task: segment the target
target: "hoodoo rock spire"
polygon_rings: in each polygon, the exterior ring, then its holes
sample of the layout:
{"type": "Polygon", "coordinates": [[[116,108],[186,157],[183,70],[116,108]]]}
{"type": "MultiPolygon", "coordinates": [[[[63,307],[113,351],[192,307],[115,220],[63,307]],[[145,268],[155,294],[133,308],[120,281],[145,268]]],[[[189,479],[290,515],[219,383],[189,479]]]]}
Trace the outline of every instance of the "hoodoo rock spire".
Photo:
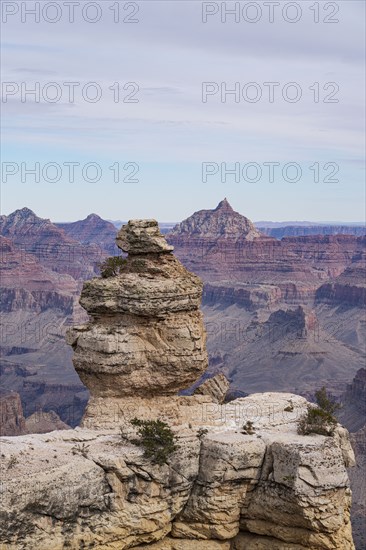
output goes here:
{"type": "Polygon", "coordinates": [[[74,328],[69,331],[69,341],[74,349],[74,365],[81,379],[94,397],[109,397],[163,395],[177,394],[180,389],[187,388],[201,376],[207,367],[208,361],[205,345],[206,339],[200,307],[202,292],[202,282],[197,276],[187,271],[172,253],[173,247],[168,245],[160,231],[156,220],[132,220],[121,228],[116,239],[117,245],[129,254],[125,266],[119,275],[107,278],[95,278],[85,283],[81,295],[80,303],[93,319],[89,325],[74,328]]]}

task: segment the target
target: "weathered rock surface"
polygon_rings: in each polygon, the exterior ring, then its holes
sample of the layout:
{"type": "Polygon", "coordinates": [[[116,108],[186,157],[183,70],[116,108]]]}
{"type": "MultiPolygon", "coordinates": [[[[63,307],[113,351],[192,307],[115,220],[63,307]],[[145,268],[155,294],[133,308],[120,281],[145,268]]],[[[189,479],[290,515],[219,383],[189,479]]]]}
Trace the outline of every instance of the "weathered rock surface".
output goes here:
{"type": "MultiPolygon", "coordinates": [[[[269,393],[254,395],[222,406],[207,403],[207,409],[201,425],[208,431],[201,436],[198,429],[185,423],[173,428],[179,436],[180,449],[161,467],[143,457],[142,449],[131,444],[119,435],[119,422],[110,430],[80,428],[43,434],[2,439],[1,474],[1,538],[4,550],[94,549],[99,550],[133,548],[156,542],[156,550],[277,548],[282,550],[295,548],[313,550],[353,550],[349,518],[350,493],[345,465],[354,459],[347,438],[296,435],[297,418],[306,408],[306,400],[296,395],[269,393]],[[254,423],[254,435],[241,434],[242,426],[248,419],[254,423]],[[289,412],[285,410],[291,402],[293,410],[289,412]]],[[[159,406],[151,399],[150,418],[156,418],[159,406]]]]}
{"type": "Polygon", "coordinates": [[[199,309],[202,293],[202,284],[198,277],[188,272],[171,253],[171,248],[160,233],[156,220],[133,220],[121,228],[116,243],[130,253],[124,270],[116,277],[94,279],[84,284],[80,302],[93,319],[88,325],[73,328],[69,333],[69,342],[74,348],[74,365],[81,379],[94,396],[110,397],[160,395],[173,394],[193,383],[205,370],[208,364],[202,315],[199,309]]]}
{"type": "Polygon", "coordinates": [[[25,422],[20,397],[18,393],[14,392],[2,392],[0,395],[0,436],[14,435],[21,435],[26,433],[25,422]]]}
{"type": "Polygon", "coordinates": [[[225,397],[229,389],[230,384],[226,377],[221,373],[208,379],[201,384],[195,389],[194,394],[197,395],[206,395],[210,396],[213,401],[221,404],[225,401],[225,397]]]}
{"type": "Polygon", "coordinates": [[[365,474],[366,466],[366,424],[362,428],[355,432],[350,434],[351,443],[355,454],[356,463],[356,467],[350,468],[348,472],[352,488],[352,504],[351,515],[353,536],[356,548],[362,550],[366,545],[366,478],[365,474]]]}
{"type": "Polygon", "coordinates": [[[118,233],[116,241],[118,246],[124,251],[132,255],[155,253],[169,252],[173,251],[174,247],[169,245],[168,244],[160,232],[157,222],[154,220],[130,220],[127,225],[124,225],[118,233]]]}

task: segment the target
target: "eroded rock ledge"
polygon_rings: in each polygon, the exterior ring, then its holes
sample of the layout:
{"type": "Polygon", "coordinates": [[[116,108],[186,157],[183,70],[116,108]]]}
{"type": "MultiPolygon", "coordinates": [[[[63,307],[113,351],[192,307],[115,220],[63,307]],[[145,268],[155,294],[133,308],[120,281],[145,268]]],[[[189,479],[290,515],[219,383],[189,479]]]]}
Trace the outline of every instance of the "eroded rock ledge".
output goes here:
{"type": "Polygon", "coordinates": [[[3,550],[54,550],[69,549],[122,550],[135,547],[147,550],[354,550],[349,515],[351,496],[346,469],[354,460],[346,430],[339,425],[333,437],[297,435],[298,419],[307,409],[307,401],[300,396],[282,393],[255,394],[220,406],[225,384],[212,382],[194,396],[178,396],[176,391],[198,379],[207,364],[204,331],[199,306],[202,289],[200,281],[181,266],[157,230],[156,221],[132,221],[120,231],[117,242],[130,252],[125,271],[113,279],[94,279],[85,285],[81,301],[92,317],[89,325],[73,329],[69,337],[75,351],[75,366],[92,393],[81,427],[52,433],[2,438],[0,462],[2,485],[0,538],[3,550]],[[164,465],[158,465],[145,458],[142,449],[129,441],[130,419],[141,418],[167,421],[179,438],[179,448],[164,465]],[[251,435],[242,431],[247,421],[252,422],[251,435]]]}
{"type": "Polygon", "coordinates": [[[297,435],[297,418],[306,408],[306,399],[290,394],[267,393],[257,394],[222,405],[204,400],[203,396],[157,400],[141,399],[134,410],[126,402],[114,424],[114,429],[79,429],[2,439],[2,539],[5,549],[50,550],[93,548],[99,550],[139,547],[149,549],[271,549],[353,549],[349,513],[351,496],[345,466],[352,463],[353,457],[346,430],[339,427],[335,437],[297,435]],[[177,419],[173,429],[180,437],[180,447],[169,463],[159,466],[144,458],[142,450],[122,439],[119,431],[138,410],[140,418],[154,418],[177,419]],[[249,418],[256,429],[253,435],[243,435],[240,428],[249,418]],[[209,431],[200,438],[198,426],[209,431]],[[285,411],[291,402],[294,408],[292,412],[285,411]],[[192,414],[183,417],[190,408],[192,414]],[[144,546],[155,541],[156,545],[144,546]]]}

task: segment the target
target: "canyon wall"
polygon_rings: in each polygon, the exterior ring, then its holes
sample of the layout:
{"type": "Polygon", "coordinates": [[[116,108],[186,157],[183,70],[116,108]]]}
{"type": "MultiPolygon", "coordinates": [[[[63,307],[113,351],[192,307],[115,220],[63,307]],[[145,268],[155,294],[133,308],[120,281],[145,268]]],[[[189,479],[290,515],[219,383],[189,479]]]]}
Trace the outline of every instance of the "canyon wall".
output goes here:
{"type": "MultiPolygon", "coordinates": [[[[168,550],[240,550],[244,549],[353,550],[350,516],[351,496],[346,468],[355,464],[347,430],[337,425],[333,436],[298,435],[298,423],[309,405],[305,398],[289,393],[259,393],[221,405],[227,386],[222,378],[205,384],[192,396],[177,396],[179,389],[192,384],[208,367],[203,320],[199,308],[203,284],[177,261],[152,220],[132,221],[121,229],[116,243],[129,255],[117,276],[93,280],[85,284],[81,300],[92,316],[88,324],[70,329],[68,339],[74,349],[74,366],[90,390],[91,396],[81,426],[73,430],[2,438],[0,462],[2,486],[0,534],[4,550],[60,550],[64,548],[106,550],[134,548],[168,550]],[[178,445],[162,460],[156,461],[138,441],[139,433],[134,420],[167,422],[178,445]]],[[[294,315],[297,324],[307,330],[315,320],[300,308],[294,315]]],[[[161,450],[165,444],[160,435],[154,442],[161,450]]]]}

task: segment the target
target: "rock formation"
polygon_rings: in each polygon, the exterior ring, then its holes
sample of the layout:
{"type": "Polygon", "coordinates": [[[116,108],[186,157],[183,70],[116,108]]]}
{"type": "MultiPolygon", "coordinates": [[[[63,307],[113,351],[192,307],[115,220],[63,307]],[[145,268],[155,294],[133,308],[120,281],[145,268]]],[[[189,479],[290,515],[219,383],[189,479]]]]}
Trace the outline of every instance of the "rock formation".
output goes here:
{"type": "Polygon", "coordinates": [[[14,392],[8,392],[2,391],[0,394],[0,436],[5,436],[9,435],[12,436],[21,435],[26,433],[25,422],[20,397],[18,393],[14,392]]]}
{"type": "Polygon", "coordinates": [[[354,261],[338,276],[330,282],[326,283],[318,288],[316,294],[316,301],[335,305],[342,304],[350,305],[356,307],[363,308],[366,304],[366,252],[363,251],[355,255],[354,261]]]}
{"type": "Polygon", "coordinates": [[[204,333],[199,305],[202,289],[200,281],[179,263],[157,230],[156,221],[132,221],[120,231],[117,242],[130,254],[120,275],[106,279],[95,279],[85,284],[81,300],[92,316],[89,325],[71,330],[69,337],[75,351],[75,366],[93,394],[80,429],[2,439],[0,462],[2,485],[0,536],[4,550],[54,550],[69,549],[120,550],[134,547],[149,550],[247,550],[255,549],[302,550],[354,550],[349,514],[351,496],[346,469],[354,460],[346,430],[338,425],[333,437],[317,435],[302,436],[297,433],[298,420],[307,409],[307,399],[290,393],[255,394],[220,406],[224,385],[220,379],[220,391],[213,395],[214,382],[199,395],[177,396],[175,392],[201,375],[207,363],[204,333]],[[134,441],[136,434],[129,421],[136,416],[140,420],[162,420],[169,423],[178,440],[179,448],[162,464],[155,464],[134,441]]]}
{"type": "Polygon", "coordinates": [[[31,254],[44,266],[56,272],[69,274],[75,279],[88,279],[96,273],[96,263],[104,256],[97,247],[84,246],[71,238],[47,219],[40,218],[31,210],[27,208],[22,208],[7,216],[0,216],[0,234],[11,240],[14,246],[23,254],[31,254]]]}
{"type": "Polygon", "coordinates": [[[365,421],[366,405],[366,368],[361,368],[348,386],[346,391],[342,397],[342,408],[338,411],[337,416],[339,420],[350,432],[351,443],[355,454],[356,463],[356,467],[350,469],[349,473],[352,489],[352,506],[351,517],[354,541],[357,549],[361,549],[365,548],[366,538],[366,505],[365,501],[366,489],[366,425],[365,421]]]}
{"type": "Polygon", "coordinates": [[[130,221],[117,235],[117,245],[129,254],[122,274],[115,277],[93,279],[84,285],[80,302],[93,319],[88,325],[74,328],[69,332],[69,342],[74,348],[74,366],[84,384],[89,388],[93,397],[121,397],[125,396],[170,395],[190,385],[204,372],[208,364],[202,315],[199,309],[202,293],[202,284],[198,277],[188,272],[172,254],[172,247],[167,244],[154,220],[130,221]]]}
{"type": "Polygon", "coordinates": [[[14,391],[10,392],[3,390],[0,393],[0,436],[15,436],[36,433],[46,433],[55,430],[60,430],[71,429],[68,425],[60,420],[59,416],[53,411],[46,412],[42,411],[38,411],[25,418],[21,401],[20,395],[14,391]]]}
{"type": "Polygon", "coordinates": [[[230,384],[225,376],[221,373],[206,380],[195,389],[194,394],[197,395],[207,395],[211,397],[213,401],[220,404],[224,403],[226,395],[229,389],[230,384]]]}
{"type": "Polygon", "coordinates": [[[353,550],[349,518],[350,496],[345,464],[352,463],[353,458],[345,430],[339,428],[335,437],[296,435],[297,417],[306,409],[306,400],[296,395],[267,393],[254,395],[222,406],[207,402],[201,410],[200,424],[208,432],[203,436],[186,422],[173,428],[179,434],[180,448],[166,465],[159,466],[144,458],[142,450],[120,437],[118,423],[113,430],[78,429],[2,440],[2,479],[3,485],[1,538],[5,549],[50,550],[89,548],[100,550],[132,548],[145,548],[144,544],[157,541],[157,549],[185,549],[195,542],[195,548],[206,550],[217,548],[233,549],[263,548],[323,550],[353,550]],[[242,425],[250,419],[255,428],[252,435],[242,434],[242,425]]]}
{"type": "Polygon", "coordinates": [[[349,475],[352,487],[352,506],[351,513],[353,537],[357,549],[363,550],[366,544],[366,506],[365,502],[366,488],[366,478],[365,474],[366,466],[366,424],[362,428],[355,432],[350,434],[351,443],[355,454],[356,466],[349,469],[349,475]]]}
{"type": "Polygon", "coordinates": [[[336,277],[361,256],[366,247],[366,237],[350,235],[313,235],[293,237],[286,237],[279,241],[260,232],[249,219],[234,211],[225,198],[214,210],[198,211],[175,227],[167,236],[168,242],[174,246],[176,255],[186,267],[202,277],[205,283],[226,281],[251,284],[276,285],[281,291],[282,299],[290,302],[294,299],[306,300],[314,298],[316,289],[330,277],[336,277]]]}
{"type": "Polygon", "coordinates": [[[230,237],[236,238],[241,237],[248,241],[252,241],[256,238],[265,238],[265,236],[258,231],[250,220],[244,216],[233,210],[233,209],[225,197],[214,210],[202,210],[197,212],[173,228],[169,235],[172,239],[174,236],[181,237],[185,236],[192,237],[200,237],[206,239],[212,237],[216,239],[219,237],[225,238],[230,237]]]}

